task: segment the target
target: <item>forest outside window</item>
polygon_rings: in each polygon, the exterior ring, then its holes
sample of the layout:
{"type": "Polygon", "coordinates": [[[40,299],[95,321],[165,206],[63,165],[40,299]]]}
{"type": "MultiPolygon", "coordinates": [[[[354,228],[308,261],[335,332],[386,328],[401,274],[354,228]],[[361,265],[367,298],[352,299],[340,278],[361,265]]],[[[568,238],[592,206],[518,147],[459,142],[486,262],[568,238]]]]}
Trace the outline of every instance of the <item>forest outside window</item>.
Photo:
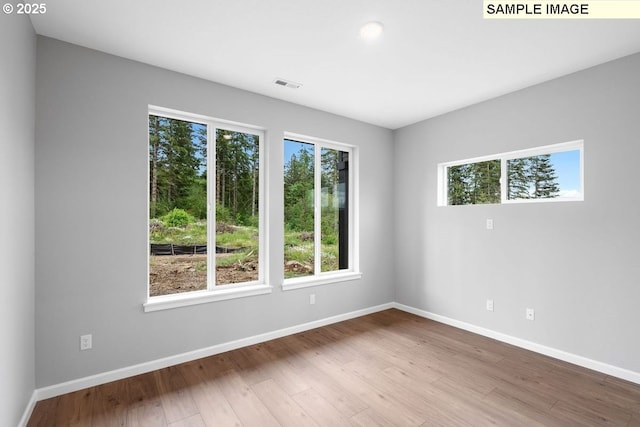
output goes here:
{"type": "Polygon", "coordinates": [[[258,129],[220,122],[203,117],[161,109],[149,109],[149,303],[179,300],[204,299],[226,299],[264,286],[264,246],[263,175],[262,158],[263,132],[258,129]]]}
{"type": "Polygon", "coordinates": [[[355,160],[353,147],[331,142],[291,135],[287,135],[284,141],[284,221],[285,232],[284,253],[284,289],[289,289],[344,280],[349,280],[358,276],[356,246],[354,241],[355,229],[354,220],[355,216],[354,171],[355,160]]]}
{"type": "Polygon", "coordinates": [[[579,201],[584,199],[583,140],[517,151],[467,160],[438,164],[438,206],[455,205],[541,202],[562,201],[579,201]]]}

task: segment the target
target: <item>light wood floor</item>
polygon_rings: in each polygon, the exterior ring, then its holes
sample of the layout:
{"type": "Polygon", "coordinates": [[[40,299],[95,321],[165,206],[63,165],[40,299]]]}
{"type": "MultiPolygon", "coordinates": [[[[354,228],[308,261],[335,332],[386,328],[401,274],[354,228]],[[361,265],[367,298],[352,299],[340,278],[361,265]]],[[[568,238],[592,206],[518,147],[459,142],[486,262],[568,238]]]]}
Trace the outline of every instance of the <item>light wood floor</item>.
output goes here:
{"type": "Polygon", "coordinates": [[[176,427],[227,426],[456,426],[460,425],[547,426],[605,425],[640,427],[640,386],[396,310],[383,312],[340,323],[39,402],[32,415],[28,426],[130,426],[176,427]]]}

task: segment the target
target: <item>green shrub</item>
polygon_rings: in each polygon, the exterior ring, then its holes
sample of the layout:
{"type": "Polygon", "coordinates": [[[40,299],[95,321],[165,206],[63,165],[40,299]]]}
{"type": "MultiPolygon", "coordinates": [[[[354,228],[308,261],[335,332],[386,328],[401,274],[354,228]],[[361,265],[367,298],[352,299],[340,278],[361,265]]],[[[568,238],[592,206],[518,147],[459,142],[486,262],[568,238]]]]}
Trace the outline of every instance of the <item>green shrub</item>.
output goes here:
{"type": "Polygon", "coordinates": [[[216,222],[220,222],[225,223],[232,224],[234,223],[234,219],[230,209],[229,209],[218,204],[216,204],[216,222]]]}
{"type": "Polygon", "coordinates": [[[322,237],[322,243],[326,245],[333,245],[337,244],[338,240],[337,236],[336,234],[331,232],[331,233],[324,234],[322,237]]]}
{"type": "Polygon", "coordinates": [[[175,208],[174,209],[161,218],[163,222],[167,227],[185,227],[189,224],[194,221],[194,218],[183,209],[175,208]]]}

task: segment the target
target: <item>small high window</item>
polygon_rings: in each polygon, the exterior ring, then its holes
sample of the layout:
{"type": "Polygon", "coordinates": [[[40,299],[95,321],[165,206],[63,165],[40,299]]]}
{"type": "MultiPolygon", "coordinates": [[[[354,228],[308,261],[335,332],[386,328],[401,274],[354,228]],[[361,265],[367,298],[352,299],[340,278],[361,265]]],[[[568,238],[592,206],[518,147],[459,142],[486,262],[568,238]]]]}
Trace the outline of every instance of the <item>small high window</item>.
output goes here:
{"type": "Polygon", "coordinates": [[[498,203],[513,203],[551,201],[578,201],[584,199],[583,180],[583,141],[575,141],[479,158],[438,164],[438,206],[498,203]]]}

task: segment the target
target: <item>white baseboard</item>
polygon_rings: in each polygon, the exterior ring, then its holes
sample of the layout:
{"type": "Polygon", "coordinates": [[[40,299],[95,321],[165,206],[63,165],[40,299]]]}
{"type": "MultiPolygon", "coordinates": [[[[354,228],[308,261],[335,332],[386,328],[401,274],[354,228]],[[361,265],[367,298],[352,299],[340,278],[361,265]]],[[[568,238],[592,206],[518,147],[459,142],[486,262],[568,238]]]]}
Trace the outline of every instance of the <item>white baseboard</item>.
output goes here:
{"type": "Polygon", "coordinates": [[[330,317],[286,328],[220,344],[205,348],[143,363],[70,381],[41,388],[35,391],[36,401],[42,400],[94,386],[126,378],[217,354],[294,334],[316,328],[389,309],[394,307],[394,303],[385,304],[330,317]]]}
{"type": "Polygon", "coordinates": [[[590,369],[635,383],[640,385],[640,373],[611,365],[561,350],[539,344],[471,324],[412,307],[397,303],[393,303],[394,308],[461,329],[465,330],[538,353],[590,369]]]}
{"type": "Polygon", "coordinates": [[[34,391],[21,418],[17,427],[26,427],[32,414],[34,409],[37,402],[37,393],[38,392],[34,391]]]}
{"type": "Polygon", "coordinates": [[[37,401],[122,379],[213,355],[320,327],[389,309],[394,308],[487,337],[555,358],[632,382],[640,384],[640,373],[618,367],[522,339],[488,329],[405,305],[393,302],[313,321],[229,342],[223,343],[205,348],[143,363],[66,382],[42,388],[36,389],[25,411],[19,427],[25,426],[37,401]]]}

